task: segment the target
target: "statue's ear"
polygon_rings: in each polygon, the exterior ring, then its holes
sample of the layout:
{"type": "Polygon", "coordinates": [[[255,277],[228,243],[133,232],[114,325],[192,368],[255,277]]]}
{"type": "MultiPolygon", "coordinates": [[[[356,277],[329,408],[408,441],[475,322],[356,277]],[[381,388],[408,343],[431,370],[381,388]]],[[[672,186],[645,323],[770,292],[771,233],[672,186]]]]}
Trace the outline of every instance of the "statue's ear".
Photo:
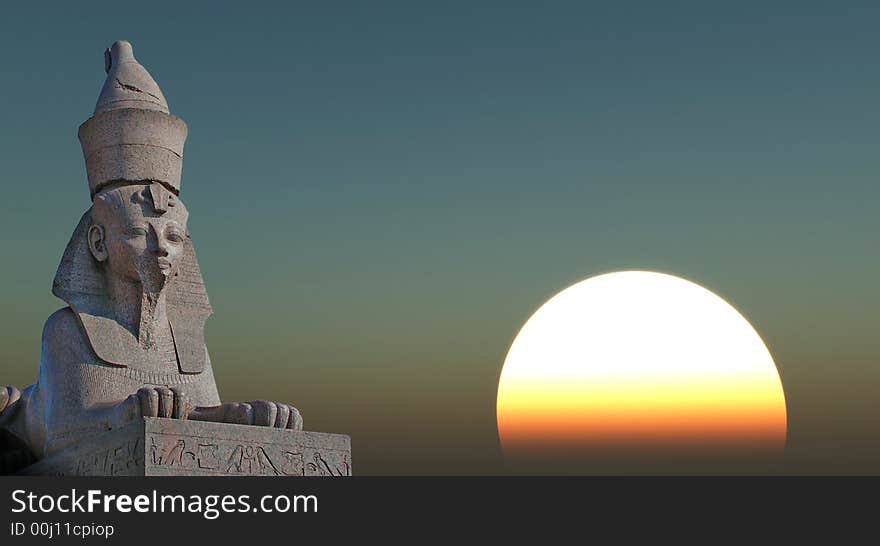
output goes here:
{"type": "Polygon", "coordinates": [[[106,245],[104,228],[100,225],[94,224],[89,228],[88,235],[88,243],[92,256],[99,262],[107,261],[108,253],[106,245]]]}

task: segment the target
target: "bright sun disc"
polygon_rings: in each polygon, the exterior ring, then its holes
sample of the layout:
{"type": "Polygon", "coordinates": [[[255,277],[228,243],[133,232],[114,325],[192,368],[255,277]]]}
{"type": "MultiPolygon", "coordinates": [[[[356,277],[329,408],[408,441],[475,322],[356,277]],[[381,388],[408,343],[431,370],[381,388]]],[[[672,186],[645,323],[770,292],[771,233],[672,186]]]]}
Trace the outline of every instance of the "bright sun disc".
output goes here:
{"type": "Polygon", "coordinates": [[[518,333],[507,355],[500,378],[497,399],[497,426],[505,456],[545,449],[633,452],[646,448],[746,450],[753,449],[781,450],[786,440],[786,404],[781,382],[775,363],[757,332],[735,308],[713,293],[693,283],[670,275],[641,271],[609,273],[585,280],[560,292],[539,308],[518,333]]]}

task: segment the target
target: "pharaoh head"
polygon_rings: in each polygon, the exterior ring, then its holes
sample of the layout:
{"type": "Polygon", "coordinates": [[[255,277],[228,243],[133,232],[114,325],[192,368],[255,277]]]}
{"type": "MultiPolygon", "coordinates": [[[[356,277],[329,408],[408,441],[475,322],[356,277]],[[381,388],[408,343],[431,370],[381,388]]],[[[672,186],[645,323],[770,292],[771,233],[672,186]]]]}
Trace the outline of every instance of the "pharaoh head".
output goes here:
{"type": "Polygon", "coordinates": [[[88,244],[91,255],[104,268],[104,274],[125,282],[140,283],[146,293],[159,294],[178,273],[187,237],[187,225],[188,211],[176,195],[160,183],[155,182],[150,184],[124,185],[106,188],[96,194],[91,212],[91,224],[88,231],[88,244]]]}
{"type": "Polygon", "coordinates": [[[85,160],[92,206],[84,214],[67,247],[55,278],[53,293],[67,302],[77,314],[97,355],[111,364],[120,364],[128,334],[117,332],[108,294],[109,283],[123,282],[139,284],[148,298],[166,295],[168,312],[182,373],[197,373],[205,363],[203,325],[211,311],[187,228],[188,210],[179,198],[183,148],[188,128],[182,120],[170,114],[163,94],[151,76],[135,59],[129,42],[114,43],[105,56],[107,76],[93,115],[79,127],[79,136],[85,160]]]}
{"type": "Polygon", "coordinates": [[[146,294],[160,293],[178,271],[186,240],[187,211],[179,198],[183,145],[187,132],[186,123],[170,114],[162,92],[150,75],[137,61],[128,42],[121,41],[114,44],[105,54],[105,68],[108,74],[92,117],[80,126],[79,135],[85,159],[90,191],[93,202],[87,236],[89,252],[109,280],[141,283],[146,294]]]}

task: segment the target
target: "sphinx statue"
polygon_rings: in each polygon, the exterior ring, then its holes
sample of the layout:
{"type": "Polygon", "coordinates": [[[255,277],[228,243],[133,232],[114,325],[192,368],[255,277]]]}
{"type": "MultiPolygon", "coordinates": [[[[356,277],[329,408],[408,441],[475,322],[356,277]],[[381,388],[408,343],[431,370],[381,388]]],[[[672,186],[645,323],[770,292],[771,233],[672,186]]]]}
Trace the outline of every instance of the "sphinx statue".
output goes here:
{"type": "Polygon", "coordinates": [[[128,42],[118,41],[105,54],[106,79],[92,117],[81,125],[78,133],[84,155],[92,204],[81,218],[62,257],[53,284],[53,293],[68,305],[47,318],[42,334],[39,374],[36,384],[20,389],[0,386],[0,473],[8,473],[103,432],[107,432],[144,417],[217,422],[302,430],[303,422],[297,409],[287,404],[263,400],[223,403],[220,399],[204,337],[204,325],[212,312],[188,228],[188,210],[180,196],[182,156],[188,126],[170,113],[165,98],[150,74],[138,63],[128,42]]]}

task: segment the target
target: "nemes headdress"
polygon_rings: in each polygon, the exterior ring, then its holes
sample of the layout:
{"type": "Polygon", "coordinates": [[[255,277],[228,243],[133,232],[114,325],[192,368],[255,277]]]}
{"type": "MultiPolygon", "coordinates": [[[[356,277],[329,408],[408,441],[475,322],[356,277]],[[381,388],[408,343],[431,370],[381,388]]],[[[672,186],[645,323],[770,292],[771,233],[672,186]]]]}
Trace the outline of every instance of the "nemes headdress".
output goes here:
{"type": "MultiPolygon", "coordinates": [[[[177,196],[180,192],[183,147],[188,128],[181,119],[171,115],[161,90],[147,71],[134,57],[131,43],[117,40],[105,53],[105,68],[107,76],[92,117],[79,127],[79,136],[85,160],[91,199],[104,188],[125,185],[161,186],[177,196]]],[[[92,220],[91,207],[82,217],[64,253],[53,283],[53,294],[67,302],[76,313],[97,356],[110,365],[124,367],[134,363],[132,359],[147,358],[135,337],[112,318],[103,274],[88,247],[88,233],[92,220]]],[[[187,237],[177,276],[168,284],[166,301],[181,373],[199,373],[204,370],[207,358],[204,340],[204,323],[212,312],[191,240],[187,237]]]]}

